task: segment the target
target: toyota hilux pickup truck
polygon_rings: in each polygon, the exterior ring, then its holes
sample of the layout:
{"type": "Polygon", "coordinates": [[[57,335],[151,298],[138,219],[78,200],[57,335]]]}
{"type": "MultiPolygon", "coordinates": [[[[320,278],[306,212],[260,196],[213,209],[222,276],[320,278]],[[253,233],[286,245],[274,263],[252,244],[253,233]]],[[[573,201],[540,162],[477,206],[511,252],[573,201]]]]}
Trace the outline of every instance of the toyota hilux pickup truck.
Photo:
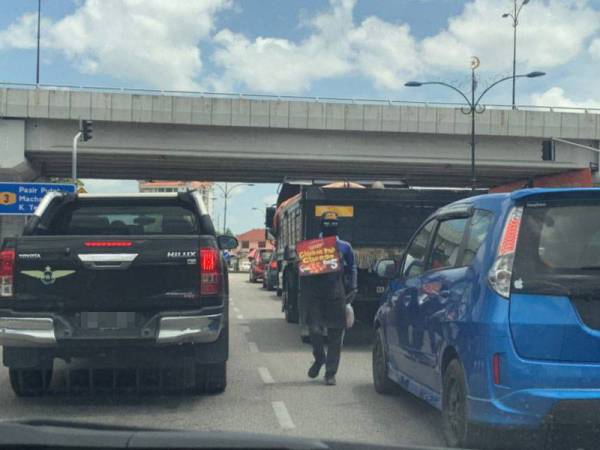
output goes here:
{"type": "Polygon", "coordinates": [[[183,386],[197,393],[219,393],[226,388],[226,365],[228,357],[228,275],[221,250],[237,247],[237,239],[227,236],[218,236],[199,193],[192,191],[182,193],[101,195],[48,193],[25,226],[21,237],[5,238],[0,247],[0,343],[3,347],[3,364],[8,367],[11,386],[17,396],[36,396],[46,392],[51,383],[54,360],[84,358],[92,363],[91,367],[110,368],[158,368],[161,383],[164,369],[181,369],[183,386]]]}

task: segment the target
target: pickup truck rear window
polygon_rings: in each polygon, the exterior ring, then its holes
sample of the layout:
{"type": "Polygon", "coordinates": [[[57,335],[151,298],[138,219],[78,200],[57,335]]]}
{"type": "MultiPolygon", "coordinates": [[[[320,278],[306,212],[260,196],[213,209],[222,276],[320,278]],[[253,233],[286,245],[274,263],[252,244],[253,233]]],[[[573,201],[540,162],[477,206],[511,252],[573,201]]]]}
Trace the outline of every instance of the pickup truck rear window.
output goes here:
{"type": "Polygon", "coordinates": [[[54,235],[188,235],[199,234],[199,227],[197,218],[194,212],[180,205],[158,205],[146,204],[125,206],[96,204],[79,204],[61,211],[54,219],[45,234],[54,235]]]}

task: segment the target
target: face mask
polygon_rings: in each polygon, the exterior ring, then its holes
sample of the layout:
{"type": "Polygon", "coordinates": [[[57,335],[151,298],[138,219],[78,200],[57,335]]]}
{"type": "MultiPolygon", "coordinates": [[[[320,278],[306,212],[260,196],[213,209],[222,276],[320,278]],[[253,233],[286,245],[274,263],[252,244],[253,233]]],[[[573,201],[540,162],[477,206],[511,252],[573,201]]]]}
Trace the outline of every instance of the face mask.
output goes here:
{"type": "Polygon", "coordinates": [[[322,226],[321,229],[322,234],[324,237],[335,236],[337,235],[337,226],[322,226]]]}

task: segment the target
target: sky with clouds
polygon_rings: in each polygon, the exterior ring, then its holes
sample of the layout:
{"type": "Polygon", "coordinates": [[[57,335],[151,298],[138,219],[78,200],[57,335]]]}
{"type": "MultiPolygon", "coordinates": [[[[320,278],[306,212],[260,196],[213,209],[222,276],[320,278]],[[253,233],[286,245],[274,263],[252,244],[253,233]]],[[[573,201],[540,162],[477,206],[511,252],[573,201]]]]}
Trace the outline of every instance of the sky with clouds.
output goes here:
{"type": "MultiPolygon", "coordinates": [[[[470,56],[477,55],[481,61],[479,72],[483,85],[512,72],[512,21],[501,15],[511,10],[513,0],[103,0],[42,0],[42,32],[41,83],[232,92],[241,92],[358,98],[389,98],[397,100],[457,101],[456,95],[441,88],[408,89],[402,85],[410,79],[451,81],[466,88],[470,56]]],[[[600,58],[600,0],[532,0],[522,9],[518,31],[518,73],[540,70],[548,73],[544,78],[519,80],[517,103],[556,106],[600,106],[600,84],[596,82],[600,58]]],[[[0,0],[0,81],[32,83],[35,79],[37,0],[0,0]]],[[[260,207],[272,201],[277,185],[249,187],[232,199],[230,223],[236,232],[261,223],[261,214],[247,206],[260,207]]],[[[490,92],[487,102],[510,104],[512,86],[508,83],[490,92]]],[[[135,189],[136,182],[90,182],[94,189],[135,189]]]]}

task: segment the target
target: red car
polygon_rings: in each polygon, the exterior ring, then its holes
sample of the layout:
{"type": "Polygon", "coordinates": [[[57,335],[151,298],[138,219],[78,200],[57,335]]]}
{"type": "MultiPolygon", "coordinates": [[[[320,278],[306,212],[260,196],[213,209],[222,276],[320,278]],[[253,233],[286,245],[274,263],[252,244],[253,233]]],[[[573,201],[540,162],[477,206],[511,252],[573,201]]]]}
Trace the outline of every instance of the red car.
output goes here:
{"type": "Polygon", "coordinates": [[[249,281],[252,283],[257,282],[263,279],[267,263],[268,264],[272,254],[272,250],[264,249],[252,249],[248,254],[248,258],[251,263],[249,274],[249,281]]]}

